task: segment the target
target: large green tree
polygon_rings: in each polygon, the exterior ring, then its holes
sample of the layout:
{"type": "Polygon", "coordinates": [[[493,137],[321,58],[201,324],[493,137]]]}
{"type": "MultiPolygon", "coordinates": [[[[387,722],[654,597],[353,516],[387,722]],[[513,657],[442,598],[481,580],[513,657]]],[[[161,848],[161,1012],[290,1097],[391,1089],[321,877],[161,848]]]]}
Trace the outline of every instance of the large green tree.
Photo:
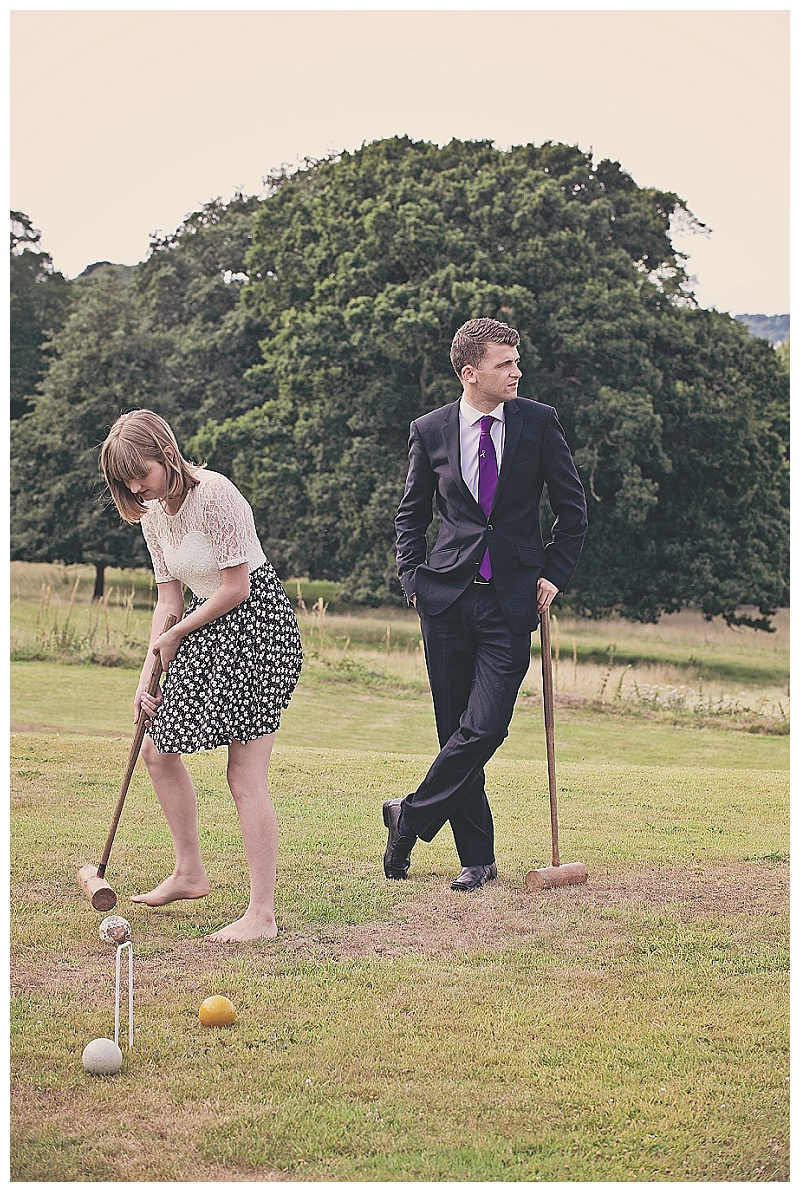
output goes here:
{"type": "Polygon", "coordinates": [[[226,205],[217,199],[190,215],[173,235],[154,237],[148,259],[134,268],[101,262],[89,267],[73,285],[74,306],[67,324],[52,339],[49,368],[28,413],[14,428],[12,436],[12,553],[15,558],[95,563],[97,596],[102,593],[104,567],[146,562],[140,534],[123,525],[102,496],[104,488],[97,468],[99,444],[118,413],[137,406],[150,406],[169,419],[183,441],[213,412],[216,416],[236,415],[264,399],[258,380],[245,374],[261,357],[259,342],[264,328],[240,302],[256,200],[238,194],[226,205]]]}
{"type": "Polygon", "coordinates": [[[227,205],[216,199],[188,217],[173,235],[155,237],[148,259],[129,274],[97,266],[88,285],[75,286],[76,308],[52,344],[51,363],[30,415],[20,420],[12,437],[12,546],[16,557],[96,561],[100,588],[105,563],[143,560],[140,540],[98,505],[97,446],[118,410],[149,404],[171,420],[190,454],[230,473],[250,499],[267,548],[281,571],[342,579],[352,601],[397,600],[392,525],[405,474],[407,427],[412,418],[459,395],[447,356],[453,331],[468,317],[488,313],[520,327],[525,394],[558,406],[588,492],[591,528],[573,591],[577,606],[597,616],[613,608],[645,620],[691,603],[711,614],[765,626],[773,609],[787,601],[787,516],[788,367],[781,357],[726,315],[697,309],[669,235],[672,220],[692,218],[677,195],[638,187],[619,165],[562,145],[522,146],[503,153],[488,143],[453,142],[442,148],[399,137],[271,178],[267,200],[238,195],[227,205]]]}
{"type": "Polygon", "coordinates": [[[248,371],[262,359],[259,344],[265,329],[262,321],[240,301],[247,279],[245,260],[251,244],[253,220],[259,199],[238,193],[227,204],[216,198],[188,216],[174,233],[153,237],[148,258],[135,268],[133,281],[142,327],[157,334],[165,349],[161,363],[163,388],[170,393],[175,411],[175,431],[183,441],[210,417],[221,418],[236,416],[264,399],[259,379],[248,371]]]}
{"type": "Polygon", "coordinates": [[[592,527],[579,578],[578,606],[594,614],[619,606],[626,615],[648,621],[692,603],[708,616],[721,615],[731,623],[769,629],[769,615],[788,602],[788,380],[768,342],[755,340],[733,319],[714,311],[678,308],[659,321],[654,348],[661,380],[653,405],[657,426],[644,429],[629,404],[607,401],[605,426],[596,419],[578,454],[588,478],[592,527]],[[644,445],[636,442],[643,433],[659,450],[643,466],[644,445]]]}
{"type": "Polygon", "coordinates": [[[161,364],[164,346],[153,332],[142,329],[131,288],[111,271],[96,274],[93,284],[77,288],[73,308],[63,328],[53,338],[51,363],[30,412],[11,425],[11,558],[95,565],[95,597],[103,595],[104,568],[111,565],[125,567],[146,564],[147,556],[139,529],[123,523],[104,495],[105,487],[99,468],[99,445],[118,414],[136,405],[155,407],[169,418],[174,410],[162,387],[161,364]]]}
{"type": "Polygon", "coordinates": [[[69,300],[69,283],[63,275],[54,269],[51,256],[41,248],[41,235],[26,213],[12,210],[10,238],[10,305],[9,309],[10,339],[10,414],[12,419],[18,418],[30,408],[32,398],[48,364],[47,349],[50,338],[61,326],[66,317],[69,300]]]}
{"type": "Polygon", "coordinates": [[[453,331],[467,318],[490,314],[520,328],[524,394],[556,405],[576,454],[589,498],[591,527],[574,585],[577,604],[596,615],[614,608],[644,620],[692,602],[708,613],[761,624],[786,598],[785,378],[767,349],[726,316],[696,309],[669,233],[672,219],[693,220],[677,195],[638,186],[620,166],[564,145],[520,146],[503,153],[488,143],[453,142],[441,148],[396,137],[272,179],[273,193],[258,208],[243,295],[245,308],[263,326],[262,361],[249,375],[264,401],[236,417],[210,418],[196,435],[194,446],[231,474],[251,499],[269,551],[281,569],[341,579],[353,600],[397,599],[391,526],[403,483],[409,420],[459,395],[447,356],[453,331]]]}

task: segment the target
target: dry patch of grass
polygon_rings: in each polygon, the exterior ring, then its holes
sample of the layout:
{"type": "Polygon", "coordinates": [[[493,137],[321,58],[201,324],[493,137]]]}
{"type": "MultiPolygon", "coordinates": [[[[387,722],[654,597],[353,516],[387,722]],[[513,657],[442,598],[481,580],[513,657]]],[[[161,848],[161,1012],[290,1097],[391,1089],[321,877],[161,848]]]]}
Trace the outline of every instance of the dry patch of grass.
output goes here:
{"type": "MultiPolygon", "coordinates": [[[[708,918],[784,919],[789,901],[789,865],[778,862],[729,862],[701,866],[688,864],[593,876],[583,885],[532,894],[507,885],[502,879],[469,896],[441,888],[441,878],[410,880],[411,895],[394,905],[387,920],[282,932],[276,941],[262,941],[236,949],[264,974],[282,966],[287,957],[331,961],[359,958],[388,958],[412,955],[451,958],[484,951],[495,952],[574,934],[577,922],[590,946],[624,935],[624,918],[638,923],[642,916],[664,914],[684,925],[708,918]]],[[[137,945],[135,985],[146,997],[178,992],[188,979],[193,984],[230,958],[230,948],[201,939],[182,940],[158,932],[159,919],[186,915],[187,905],[176,905],[166,910],[151,910],[140,922],[145,941],[137,945]]],[[[114,951],[95,940],[72,948],[68,960],[60,950],[19,956],[11,962],[11,985],[13,992],[63,994],[85,979],[101,986],[114,951]]],[[[52,898],[52,890],[43,881],[39,895],[52,898]]],[[[580,938],[573,938],[574,948],[581,950],[580,938]]]]}
{"type": "Polygon", "coordinates": [[[677,868],[593,880],[593,885],[533,897],[499,885],[465,899],[425,878],[380,921],[288,932],[276,942],[227,950],[147,932],[137,958],[137,1039],[119,1078],[93,1081],[79,1069],[80,1047],[110,1021],[113,952],[98,942],[73,952],[57,982],[41,975],[54,959],[46,955],[16,978],[31,982],[14,998],[12,1147],[14,1178],[65,1180],[522,1180],[527,1181],[780,1180],[788,1177],[785,865],[720,865],[682,880],[677,868]],[[210,991],[228,993],[239,1008],[239,1022],[228,1031],[205,1031],[196,1020],[198,1002],[210,991]],[[762,893],[748,906],[748,888],[762,893]]]}
{"type": "Polygon", "coordinates": [[[534,895],[494,884],[469,897],[436,888],[403,902],[387,923],[328,928],[317,937],[292,932],[283,943],[287,949],[340,957],[420,955],[451,957],[479,951],[498,951],[556,937],[574,928],[577,916],[593,945],[612,934],[619,935],[619,918],[612,921],[602,913],[609,908],[637,916],[662,910],[683,924],[710,916],[750,915],[759,916],[784,915],[788,904],[789,873],[787,864],[721,864],[700,868],[674,866],[638,872],[592,877],[584,886],[564,888],[534,895]]]}
{"type": "Polygon", "coordinates": [[[107,1092],[98,1085],[109,1082],[95,1081],[78,1090],[22,1088],[14,1093],[14,1115],[16,1122],[31,1123],[15,1129],[11,1179],[30,1179],[16,1159],[20,1153],[35,1153],[37,1180],[60,1182],[66,1164],[73,1163],[73,1179],[97,1182],[205,1182],[284,1181],[286,1175],[253,1165],[235,1166],[207,1160],[193,1151],[193,1140],[205,1130],[212,1130],[236,1121],[240,1107],[234,1104],[226,1109],[211,1099],[206,1105],[164,1106],[157,1097],[138,1086],[121,1113],[118,1104],[107,1104],[107,1092]],[[98,1143],[87,1152],[85,1139],[94,1135],[98,1143]],[[52,1122],[50,1133],[40,1127],[42,1122],[52,1122]]]}
{"type": "Polygon", "coordinates": [[[769,914],[684,920],[664,908],[625,910],[574,905],[576,892],[538,904],[528,923],[510,906],[492,910],[503,891],[450,906],[448,895],[425,888],[385,923],[289,934],[276,944],[248,946],[222,956],[194,941],[151,938],[137,955],[137,1036],[119,1078],[93,1081],[79,1069],[80,1049],[87,1039],[108,1030],[112,1012],[112,953],[93,946],[63,975],[60,988],[28,988],[14,999],[11,1116],[12,1176],[28,1180],[522,1180],[526,1181],[781,1180],[788,1176],[786,972],[769,914]],[[198,1001],[212,990],[230,995],[240,1011],[235,1028],[206,1032],[196,1020],[198,1001]],[[438,930],[428,917],[449,907],[453,919],[438,930]],[[404,954],[381,943],[399,931],[404,954]]]}

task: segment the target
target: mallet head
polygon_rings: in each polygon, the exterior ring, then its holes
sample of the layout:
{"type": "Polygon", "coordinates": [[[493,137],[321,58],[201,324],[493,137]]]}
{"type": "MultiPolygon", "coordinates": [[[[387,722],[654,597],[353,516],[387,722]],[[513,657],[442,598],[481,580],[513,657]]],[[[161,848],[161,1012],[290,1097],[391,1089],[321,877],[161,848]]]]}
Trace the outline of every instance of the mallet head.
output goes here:
{"type": "Polygon", "coordinates": [[[98,876],[98,866],[93,864],[86,864],[78,871],[77,881],[84,894],[91,903],[94,909],[101,911],[111,910],[117,903],[117,895],[104,878],[98,876]]]}
{"type": "Polygon", "coordinates": [[[581,884],[587,881],[588,873],[586,866],[581,861],[557,866],[550,866],[529,871],[525,876],[524,881],[525,888],[530,891],[536,891],[569,885],[581,884]]]}

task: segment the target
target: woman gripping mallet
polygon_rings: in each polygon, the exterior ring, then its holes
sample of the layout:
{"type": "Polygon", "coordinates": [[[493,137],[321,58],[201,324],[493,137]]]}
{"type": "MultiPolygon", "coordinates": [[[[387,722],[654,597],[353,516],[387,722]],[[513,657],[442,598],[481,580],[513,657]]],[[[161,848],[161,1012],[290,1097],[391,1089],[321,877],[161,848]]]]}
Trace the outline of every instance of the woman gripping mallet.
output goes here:
{"type": "Polygon", "coordinates": [[[141,753],[173,839],[176,860],[172,874],[152,890],[132,899],[154,907],[209,893],[209,883],[200,853],[195,789],[181,755],[225,745],[228,750],[226,778],[239,816],[250,879],[250,903],[241,917],[207,937],[214,942],[232,942],[277,936],[274,905],[278,836],[277,819],[268,788],[269,762],[282,710],[288,705],[303,665],[300,635],[293,609],[259,541],[250,505],[229,479],[183,458],[169,423],[151,410],[136,409],[119,417],[101,448],[101,464],[113,501],[125,522],[140,522],[153,565],[158,593],[148,650],[134,700],[134,719],[148,718],[141,753]],[[151,652],[159,651],[165,674],[163,690],[151,696],[146,689],[151,652]],[[165,618],[170,612],[180,618],[174,628],[162,633],[165,618]],[[183,584],[193,595],[184,613],[183,584]]]}

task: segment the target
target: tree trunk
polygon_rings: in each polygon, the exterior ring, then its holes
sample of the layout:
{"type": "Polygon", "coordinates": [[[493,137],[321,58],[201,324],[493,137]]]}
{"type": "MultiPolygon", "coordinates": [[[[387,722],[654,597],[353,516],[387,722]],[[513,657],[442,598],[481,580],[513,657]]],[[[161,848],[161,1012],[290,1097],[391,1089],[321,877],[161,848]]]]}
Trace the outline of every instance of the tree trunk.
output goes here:
{"type": "Polygon", "coordinates": [[[102,600],[104,593],[104,580],[105,564],[95,563],[95,583],[93,596],[93,600],[102,600]]]}

